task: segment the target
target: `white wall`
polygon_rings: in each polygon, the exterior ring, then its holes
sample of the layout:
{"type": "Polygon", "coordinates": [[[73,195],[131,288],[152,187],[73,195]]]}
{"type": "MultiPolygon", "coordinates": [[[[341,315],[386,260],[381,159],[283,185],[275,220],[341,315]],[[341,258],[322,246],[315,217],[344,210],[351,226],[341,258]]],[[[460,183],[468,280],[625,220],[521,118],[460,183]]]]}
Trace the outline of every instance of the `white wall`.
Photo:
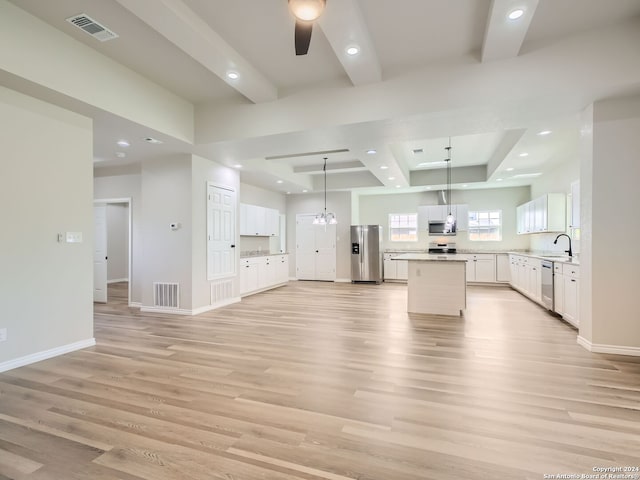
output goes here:
{"type": "Polygon", "coordinates": [[[142,192],[140,166],[133,169],[94,169],[94,199],[130,198],[132,214],[132,263],[130,283],[131,293],[131,303],[142,304],[142,280],[141,275],[143,246],[142,241],[142,192]]]}
{"type": "MultiPolygon", "coordinates": [[[[451,241],[455,241],[458,249],[489,250],[525,250],[529,248],[529,237],[516,234],[516,206],[529,200],[529,187],[524,187],[477,190],[456,190],[452,192],[452,204],[467,204],[470,210],[483,210],[498,209],[502,210],[503,220],[502,242],[473,242],[469,240],[466,232],[461,232],[454,237],[446,237],[451,241]]],[[[434,205],[438,203],[436,192],[420,192],[414,193],[379,195],[360,195],[360,206],[359,219],[361,224],[378,224],[383,226],[385,232],[383,245],[385,249],[409,249],[424,250],[428,248],[428,243],[436,238],[428,236],[427,232],[423,230],[419,231],[419,238],[417,242],[391,242],[388,238],[388,215],[395,213],[416,213],[419,205],[434,205]]]]}
{"type": "Polygon", "coordinates": [[[0,328],[6,328],[8,340],[0,345],[0,370],[10,368],[28,356],[82,342],[87,345],[93,342],[93,235],[92,170],[92,123],[89,119],[7,89],[0,86],[0,144],[3,150],[0,165],[0,216],[3,220],[0,242],[0,328]],[[66,232],[82,232],[84,242],[76,244],[57,243],[57,234],[66,232]]]}
{"type": "Polygon", "coordinates": [[[108,282],[128,280],[129,246],[129,211],[128,204],[107,204],[106,209],[107,231],[107,278],[108,282]]]}
{"type": "Polygon", "coordinates": [[[593,161],[586,155],[581,164],[581,187],[592,185],[589,190],[581,192],[581,198],[586,197],[585,202],[581,202],[582,252],[581,257],[580,316],[585,319],[585,325],[580,327],[580,335],[597,348],[612,346],[628,347],[640,355],[640,319],[636,294],[640,288],[640,258],[633,243],[640,237],[640,217],[637,212],[640,201],[640,190],[637,185],[640,174],[640,96],[596,102],[593,106],[593,161]],[[583,220],[590,212],[591,220],[583,220]]]}
{"type": "MultiPolygon", "coordinates": [[[[327,211],[335,213],[337,218],[336,269],[336,280],[351,280],[350,254],[351,198],[351,192],[327,192],[327,211]]],[[[291,278],[296,278],[296,263],[295,259],[296,241],[296,214],[315,214],[324,210],[324,192],[313,194],[294,194],[287,196],[287,248],[291,254],[289,261],[291,278]]]]}
{"type": "MultiPolygon", "coordinates": [[[[192,309],[192,200],[191,155],[178,155],[168,157],[150,159],[142,164],[141,213],[141,241],[143,246],[141,254],[140,270],[141,284],[141,300],[143,306],[153,306],[153,282],[180,283],[180,309],[192,309]],[[182,226],[176,231],[170,229],[170,223],[178,223],[182,226]]],[[[205,202],[206,196],[201,201],[205,202]]]]}

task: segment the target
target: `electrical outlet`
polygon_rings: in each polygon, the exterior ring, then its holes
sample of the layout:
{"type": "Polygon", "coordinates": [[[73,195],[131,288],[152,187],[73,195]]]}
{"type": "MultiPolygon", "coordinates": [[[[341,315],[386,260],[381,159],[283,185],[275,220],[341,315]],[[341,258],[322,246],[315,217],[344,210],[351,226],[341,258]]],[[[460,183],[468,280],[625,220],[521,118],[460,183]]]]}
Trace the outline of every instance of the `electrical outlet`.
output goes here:
{"type": "Polygon", "coordinates": [[[7,328],[0,328],[0,342],[3,342],[7,340],[7,328]]]}
{"type": "Polygon", "coordinates": [[[66,232],[66,242],[69,243],[82,243],[83,239],[82,238],[82,232],[66,232]]]}

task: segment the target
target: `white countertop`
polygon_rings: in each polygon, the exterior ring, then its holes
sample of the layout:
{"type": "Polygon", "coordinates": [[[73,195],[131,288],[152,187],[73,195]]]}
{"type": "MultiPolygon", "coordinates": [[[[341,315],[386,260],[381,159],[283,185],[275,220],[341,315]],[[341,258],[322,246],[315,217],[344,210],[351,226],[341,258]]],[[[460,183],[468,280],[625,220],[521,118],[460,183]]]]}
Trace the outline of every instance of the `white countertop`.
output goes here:
{"type": "Polygon", "coordinates": [[[545,254],[544,252],[508,252],[511,254],[530,257],[537,258],[554,262],[559,263],[566,263],[570,264],[579,265],[580,263],[578,258],[576,257],[561,256],[545,254]]]}
{"type": "Polygon", "coordinates": [[[395,256],[391,260],[407,260],[411,261],[434,262],[466,262],[466,259],[458,257],[454,254],[447,255],[445,254],[412,253],[411,253],[406,253],[395,256]]]}

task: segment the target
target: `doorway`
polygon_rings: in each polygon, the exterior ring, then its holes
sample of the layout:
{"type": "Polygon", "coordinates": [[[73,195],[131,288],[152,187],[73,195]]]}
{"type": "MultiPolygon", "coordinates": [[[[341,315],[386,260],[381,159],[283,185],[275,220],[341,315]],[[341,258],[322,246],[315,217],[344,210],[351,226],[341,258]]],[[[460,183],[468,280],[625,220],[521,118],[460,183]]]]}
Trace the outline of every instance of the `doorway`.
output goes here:
{"type": "Polygon", "coordinates": [[[134,280],[132,273],[132,211],[131,198],[94,199],[94,218],[95,226],[94,253],[94,302],[105,303],[110,301],[110,295],[114,295],[114,300],[124,302],[125,292],[127,305],[131,305],[131,286],[134,280]],[[101,254],[104,259],[104,265],[101,261],[101,254]]]}

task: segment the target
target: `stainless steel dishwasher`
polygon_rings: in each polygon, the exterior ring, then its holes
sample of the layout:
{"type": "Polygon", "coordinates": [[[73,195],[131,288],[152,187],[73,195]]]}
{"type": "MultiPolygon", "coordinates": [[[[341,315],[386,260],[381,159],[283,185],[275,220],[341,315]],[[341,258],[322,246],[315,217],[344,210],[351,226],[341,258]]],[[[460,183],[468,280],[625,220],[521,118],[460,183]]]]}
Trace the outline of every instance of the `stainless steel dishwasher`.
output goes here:
{"type": "Polygon", "coordinates": [[[548,309],[552,311],[554,310],[554,288],[553,261],[542,260],[541,264],[542,268],[541,275],[541,292],[543,305],[548,309]]]}

